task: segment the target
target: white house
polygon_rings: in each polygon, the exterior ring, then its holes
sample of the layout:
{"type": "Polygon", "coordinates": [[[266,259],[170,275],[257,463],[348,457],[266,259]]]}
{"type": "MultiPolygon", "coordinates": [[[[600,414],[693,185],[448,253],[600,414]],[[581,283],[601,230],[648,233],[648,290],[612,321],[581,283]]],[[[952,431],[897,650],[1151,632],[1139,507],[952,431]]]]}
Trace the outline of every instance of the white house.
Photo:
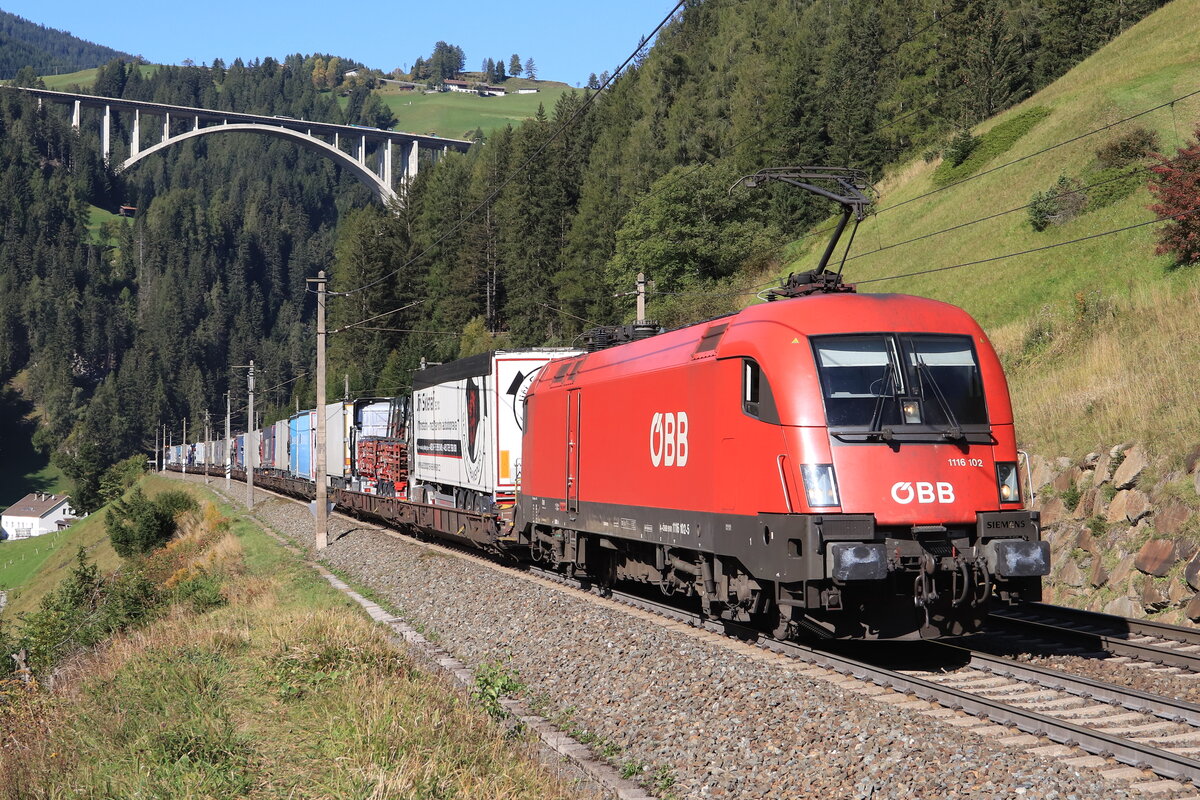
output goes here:
{"type": "Polygon", "coordinates": [[[60,528],[59,522],[75,517],[68,495],[57,495],[35,492],[26,496],[0,514],[0,530],[5,540],[23,539],[52,532],[60,528]]]}
{"type": "Polygon", "coordinates": [[[443,85],[446,89],[453,92],[472,93],[476,93],[475,84],[467,81],[457,80],[444,80],[443,85]]]}

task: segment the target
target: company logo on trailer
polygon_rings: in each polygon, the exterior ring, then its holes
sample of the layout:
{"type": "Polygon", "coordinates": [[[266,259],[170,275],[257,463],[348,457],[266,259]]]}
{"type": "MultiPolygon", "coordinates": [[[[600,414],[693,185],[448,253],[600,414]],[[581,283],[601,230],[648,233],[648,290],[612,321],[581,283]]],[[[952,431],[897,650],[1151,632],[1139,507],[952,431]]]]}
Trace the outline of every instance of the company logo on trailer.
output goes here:
{"type": "Polygon", "coordinates": [[[689,422],[687,412],[680,411],[672,413],[655,413],[652,419],[650,429],[650,457],[653,466],[673,466],[684,467],[687,463],[689,452],[688,438],[689,422]]]}
{"type": "Polygon", "coordinates": [[[906,505],[916,502],[918,504],[951,504],[955,502],[954,486],[948,482],[897,482],[891,486],[891,497],[897,504],[906,505]]]}

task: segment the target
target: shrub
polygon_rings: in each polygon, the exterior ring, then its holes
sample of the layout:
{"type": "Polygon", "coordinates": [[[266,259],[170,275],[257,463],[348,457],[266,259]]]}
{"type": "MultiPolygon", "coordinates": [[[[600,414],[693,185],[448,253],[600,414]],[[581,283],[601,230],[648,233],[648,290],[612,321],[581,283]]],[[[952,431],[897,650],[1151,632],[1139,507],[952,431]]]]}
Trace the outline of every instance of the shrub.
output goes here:
{"type": "MultiPolygon", "coordinates": [[[[981,169],[987,163],[1006,152],[1039,122],[1050,114],[1050,110],[1044,107],[1036,107],[1020,113],[1000,123],[977,138],[973,137],[975,143],[961,163],[954,163],[948,147],[943,161],[934,171],[932,178],[935,185],[944,186],[963,179],[981,169]]],[[[967,139],[963,138],[961,144],[965,144],[967,139]]]]}
{"type": "Polygon", "coordinates": [[[962,164],[974,151],[980,142],[979,138],[974,136],[969,129],[963,129],[952,138],[945,150],[945,158],[951,165],[956,167],[962,164]]]}
{"type": "Polygon", "coordinates": [[[146,467],[146,458],[142,455],[135,455],[117,463],[105,470],[100,479],[100,495],[104,502],[111,502],[121,497],[127,490],[133,486],[145,471],[146,467]]]}
{"type": "Polygon", "coordinates": [[[1157,132],[1138,126],[1100,146],[1096,152],[1097,161],[1104,167],[1123,167],[1141,159],[1150,153],[1156,151],[1159,145],[1157,132]]]}
{"type": "Polygon", "coordinates": [[[165,543],[176,532],[176,517],[182,512],[195,510],[199,507],[192,497],[181,491],[164,492],[156,499],[147,498],[140,488],[135,488],[127,498],[114,501],[105,515],[105,526],[114,549],[123,559],[143,555],[165,543]]]}
{"type": "Polygon", "coordinates": [[[42,602],[38,610],[22,619],[18,646],[27,649],[29,666],[35,674],[46,674],[64,657],[77,650],[95,645],[114,633],[137,623],[155,610],[159,599],[158,592],[138,570],[132,570],[105,578],[80,548],[73,571],[42,602]]]}
{"type": "Polygon", "coordinates": [[[1149,208],[1160,218],[1173,218],[1159,229],[1156,254],[1173,256],[1177,265],[1188,265],[1200,262],[1200,143],[1193,142],[1178,150],[1175,158],[1158,157],[1159,163],[1151,168],[1152,176],[1149,188],[1157,202],[1149,208]]]}
{"type": "Polygon", "coordinates": [[[1087,208],[1088,196],[1083,193],[1080,181],[1063,175],[1059,178],[1053,187],[1043,192],[1035,193],[1028,206],[1028,215],[1031,226],[1037,231],[1044,231],[1050,224],[1061,225],[1075,218],[1087,208]]]}

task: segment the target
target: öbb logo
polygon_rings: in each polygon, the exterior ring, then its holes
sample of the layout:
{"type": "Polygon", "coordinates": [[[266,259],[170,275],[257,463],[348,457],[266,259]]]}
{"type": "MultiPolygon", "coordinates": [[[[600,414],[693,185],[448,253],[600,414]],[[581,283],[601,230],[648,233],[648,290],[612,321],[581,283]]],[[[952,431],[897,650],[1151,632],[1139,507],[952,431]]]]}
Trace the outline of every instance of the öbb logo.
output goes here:
{"type": "Polygon", "coordinates": [[[898,504],[906,505],[915,502],[919,504],[950,504],[955,502],[954,487],[950,482],[897,482],[891,486],[891,497],[898,504]]]}
{"type": "Polygon", "coordinates": [[[688,459],[688,416],[684,411],[673,413],[654,413],[650,428],[650,457],[653,466],[672,466],[685,467],[688,459]]]}

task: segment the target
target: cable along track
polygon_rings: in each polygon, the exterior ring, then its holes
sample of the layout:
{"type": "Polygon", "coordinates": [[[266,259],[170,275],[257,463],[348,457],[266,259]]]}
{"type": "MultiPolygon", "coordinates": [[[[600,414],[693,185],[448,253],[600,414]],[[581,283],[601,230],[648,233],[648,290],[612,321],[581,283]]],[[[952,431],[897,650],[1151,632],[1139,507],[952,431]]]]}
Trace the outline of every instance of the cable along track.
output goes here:
{"type": "MultiPolygon", "coordinates": [[[[1200,724],[1200,706],[972,650],[958,645],[934,642],[930,645],[969,654],[970,662],[957,672],[937,673],[895,670],[807,645],[764,638],[757,631],[635,595],[613,591],[612,600],[714,633],[753,642],[762,648],[792,658],[1036,735],[1141,769],[1148,769],[1163,777],[1200,786],[1200,724]]],[[[550,570],[530,568],[531,573],[587,592],[590,585],[550,570]]]]}
{"type": "Polygon", "coordinates": [[[1030,632],[1055,642],[1067,640],[1086,641],[1104,652],[1137,660],[1200,673],[1200,630],[1147,620],[1139,620],[1040,603],[1030,603],[992,613],[989,618],[989,627],[1030,632]]]}

